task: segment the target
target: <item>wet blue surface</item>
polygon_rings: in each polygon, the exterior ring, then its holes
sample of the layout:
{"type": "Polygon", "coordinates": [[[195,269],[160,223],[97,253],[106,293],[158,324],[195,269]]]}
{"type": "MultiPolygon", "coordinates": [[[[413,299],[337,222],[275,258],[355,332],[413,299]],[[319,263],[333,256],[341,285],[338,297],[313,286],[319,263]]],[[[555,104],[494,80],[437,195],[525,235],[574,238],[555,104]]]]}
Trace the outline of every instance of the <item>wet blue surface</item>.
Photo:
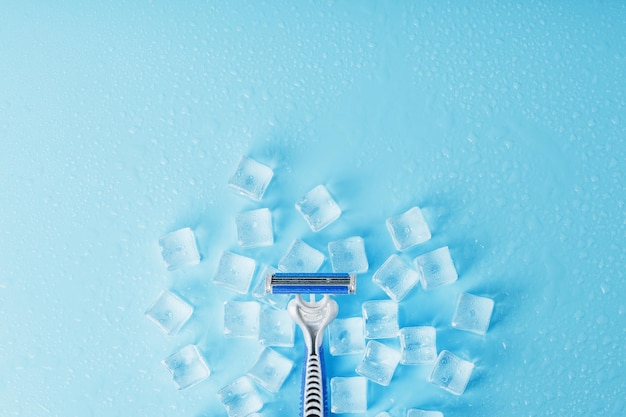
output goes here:
{"type": "MultiPolygon", "coordinates": [[[[364,237],[370,269],[359,277],[358,295],[338,298],[341,318],[358,315],[362,300],[388,298],[369,278],[394,250],[384,219],[419,204],[434,234],[430,241],[406,252],[408,258],[447,244],[460,274],[457,283],[429,293],[416,288],[400,303],[400,325],[434,325],[438,330],[438,350],[447,349],[477,364],[466,392],[458,398],[428,383],[429,366],[399,366],[388,388],[369,383],[369,416],[385,410],[399,417],[409,408],[438,409],[448,417],[497,415],[522,416],[623,416],[626,406],[625,358],[626,321],[624,167],[626,158],[625,129],[626,8],[619,2],[548,3],[496,1],[464,6],[453,2],[401,2],[393,6],[364,2],[289,3],[285,1],[224,4],[147,2],[141,5],[113,2],[95,4],[65,1],[54,4],[4,5],[0,30],[0,367],[0,415],[7,416],[216,416],[227,415],[215,392],[247,371],[261,347],[252,340],[223,338],[222,302],[244,298],[211,283],[222,250],[232,250],[274,266],[296,237],[326,253],[327,242],[357,235],[364,237]],[[212,376],[195,387],[179,392],[160,361],[187,343],[196,343],[212,369],[212,376]],[[164,288],[177,292],[196,308],[193,316],[177,336],[166,337],[142,314],[164,288]],[[450,328],[455,298],[461,290],[495,299],[495,311],[487,336],[478,336],[450,328]],[[199,265],[170,273],[163,264],[157,243],[160,235],[187,226],[194,228],[202,257],[199,265]],[[275,241],[274,246],[242,251],[236,245],[235,213],[264,206],[273,210],[275,241]],[[311,188],[324,183],[344,212],[338,222],[313,234],[293,205],[311,188]],[[271,166],[275,176],[259,204],[234,194],[226,184],[243,154],[271,166]]],[[[263,393],[266,404],[261,415],[295,415],[300,382],[299,367],[290,375],[279,394],[263,393]]],[[[328,376],[353,376],[359,355],[328,358],[328,376]]],[[[295,349],[276,349],[293,360],[300,360],[303,345],[298,333],[295,349]]]]}

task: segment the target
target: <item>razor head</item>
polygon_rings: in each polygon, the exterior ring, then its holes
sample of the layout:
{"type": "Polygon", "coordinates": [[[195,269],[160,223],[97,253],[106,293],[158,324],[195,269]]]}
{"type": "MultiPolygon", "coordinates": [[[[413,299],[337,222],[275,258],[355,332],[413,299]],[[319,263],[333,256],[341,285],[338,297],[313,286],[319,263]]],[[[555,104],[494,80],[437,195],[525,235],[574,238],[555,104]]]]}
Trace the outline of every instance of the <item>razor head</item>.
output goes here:
{"type": "Polygon", "coordinates": [[[341,295],[354,294],[356,291],[356,274],[350,273],[280,273],[268,274],[266,278],[266,292],[273,294],[320,294],[341,295]]]}

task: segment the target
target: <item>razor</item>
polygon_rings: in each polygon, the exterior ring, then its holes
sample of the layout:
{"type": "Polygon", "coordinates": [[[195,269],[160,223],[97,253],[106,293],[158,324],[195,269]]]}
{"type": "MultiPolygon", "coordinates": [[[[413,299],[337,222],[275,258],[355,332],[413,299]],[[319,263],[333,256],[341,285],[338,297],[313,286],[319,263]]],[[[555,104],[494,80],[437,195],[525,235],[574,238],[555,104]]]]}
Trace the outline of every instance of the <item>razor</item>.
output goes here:
{"type": "Polygon", "coordinates": [[[346,273],[277,273],[266,276],[266,292],[274,294],[292,294],[296,296],[288,303],[288,313],[301,329],[307,351],[305,356],[306,360],[303,370],[303,375],[301,397],[301,417],[322,417],[329,416],[326,380],[322,342],[325,328],[338,314],[338,305],[329,295],[341,295],[354,294],[356,290],[356,274],[346,273]],[[305,294],[309,294],[309,301],[303,298],[305,294]]]}

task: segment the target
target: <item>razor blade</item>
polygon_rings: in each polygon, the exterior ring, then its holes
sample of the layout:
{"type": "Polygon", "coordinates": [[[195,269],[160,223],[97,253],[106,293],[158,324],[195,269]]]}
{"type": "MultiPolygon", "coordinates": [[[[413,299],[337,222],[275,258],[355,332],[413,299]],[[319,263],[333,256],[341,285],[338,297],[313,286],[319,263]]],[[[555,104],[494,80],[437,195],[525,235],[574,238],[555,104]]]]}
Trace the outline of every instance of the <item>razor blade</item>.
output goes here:
{"type": "Polygon", "coordinates": [[[341,295],[354,294],[356,291],[356,274],[350,273],[276,273],[267,275],[265,288],[267,293],[276,294],[326,294],[341,295]]]}

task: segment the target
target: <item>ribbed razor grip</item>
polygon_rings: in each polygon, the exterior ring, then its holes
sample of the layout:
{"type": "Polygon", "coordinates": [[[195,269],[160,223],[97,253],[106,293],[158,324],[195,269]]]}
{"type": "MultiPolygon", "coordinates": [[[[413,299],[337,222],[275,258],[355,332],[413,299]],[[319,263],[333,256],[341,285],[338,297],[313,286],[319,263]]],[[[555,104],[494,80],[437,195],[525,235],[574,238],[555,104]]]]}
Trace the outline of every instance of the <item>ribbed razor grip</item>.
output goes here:
{"type": "Polygon", "coordinates": [[[307,356],[304,372],[304,388],[302,409],[303,411],[303,417],[324,417],[325,403],[325,389],[322,364],[319,357],[314,351],[310,351],[307,356]]]}

